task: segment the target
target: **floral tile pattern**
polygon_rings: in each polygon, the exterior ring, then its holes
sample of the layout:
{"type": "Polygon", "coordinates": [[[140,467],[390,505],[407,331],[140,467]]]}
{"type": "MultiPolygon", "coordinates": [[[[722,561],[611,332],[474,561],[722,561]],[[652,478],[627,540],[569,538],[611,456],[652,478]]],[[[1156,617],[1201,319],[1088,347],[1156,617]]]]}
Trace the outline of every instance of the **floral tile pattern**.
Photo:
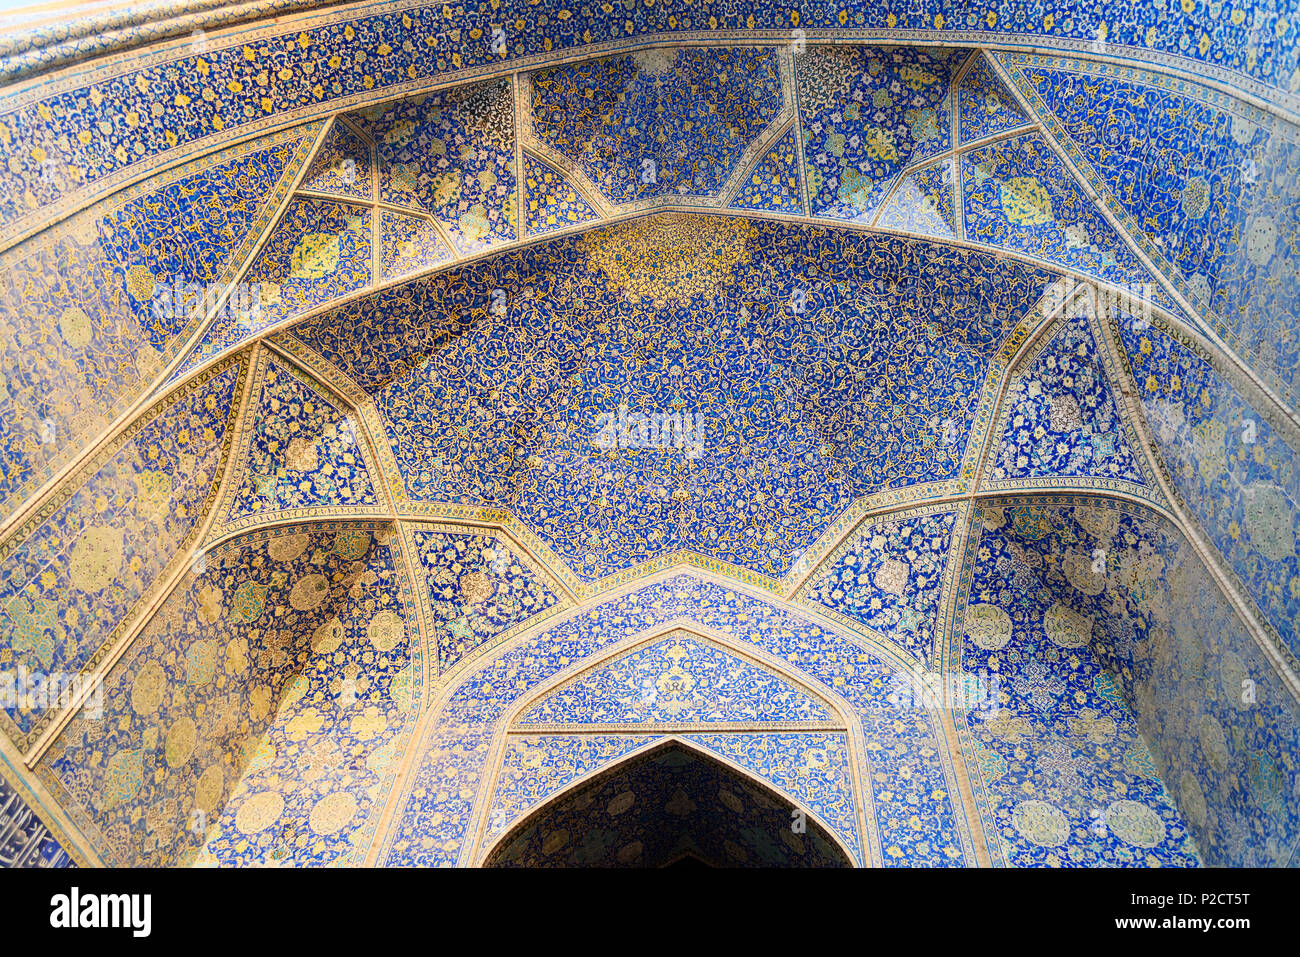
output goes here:
{"type": "Polygon", "coordinates": [[[618,205],[665,195],[713,196],[720,191],[745,150],[781,112],[784,98],[776,50],[762,47],[725,49],[687,47],[655,50],[539,70],[530,77],[532,104],[531,128],[539,143],[576,164],[609,201],[618,205]]]}
{"type": "Polygon", "coordinates": [[[784,573],[840,511],[862,495],[910,484],[956,479],[992,358],[1053,277],[1021,264],[915,240],[828,232],[804,226],[677,214],[656,217],[494,257],[321,316],[296,327],[297,336],[372,393],[411,501],[488,508],[508,507],[587,581],[684,548],[776,577],[784,573]],[[607,449],[597,444],[601,418],[614,422],[625,404],[629,415],[690,415],[703,442],[624,440],[607,449]],[[953,278],[968,270],[985,276],[976,287],[953,278]],[[713,496],[711,488],[735,488],[731,496],[713,496]]]}
{"type": "Polygon", "coordinates": [[[415,600],[398,571],[392,529],[378,528],[335,541],[334,553],[351,561],[344,573],[330,576],[327,594],[312,598],[331,615],[310,633],[310,642],[300,653],[301,666],[282,689],[272,722],[257,736],[250,736],[244,749],[247,764],[194,860],[199,866],[326,866],[359,865],[410,735],[423,688],[415,600]]]}
{"type": "MultiPolygon", "coordinates": [[[[451,691],[427,737],[416,745],[420,759],[379,859],[384,864],[450,865],[467,860],[474,842],[467,830],[474,813],[471,784],[486,773],[496,724],[515,703],[524,703],[531,691],[573,663],[587,659],[621,638],[684,619],[785,658],[792,668],[837,691],[861,722],[865,742],[863,779],[872,781],[874,817],[867,825],[877,837],[884,866],[959,866],[969,855],[954,811],[933,711],[899,706],[888,699],[900,683],[886,659],[801,616],[738,591],[678,574],[625,595],[609,597],[587,611],[568,616],[485,658],[465,673],[451,691]]],[[[815,767],[834,766],[817,756],[815,767]]]]}
{"type": "MultiPolygon", "coordinates": [[[[632,15],[618,11],[562,9],[507,0],[450,8],[437,4],[361,12],[355,17],[284,17],[201,44],[176,44],[164,52],[78,73],[35,94],[9,97],[0,107],[0,125],[14,162],[0,173],[0,223],[22,225],[54,206],[172,151],[184,150],[218,133],[237,137],[296,113],[328,110],[367,95],[382,101],[412,84],[431,85],[491,69],[517,71],[523,58],[572,57],[589,48],[676,34],[696,41],[703,35],[752,43],[753,30],[771,31],[800,43],[798,31],[828,31],[840,38],[878,43],[902,35],[945,43],[1037,42],[1052,47],[1106,46],[1216,74],[1224,83],[1270,98],[1292,97],[1298,62],[1297,23],[1284,5],[1253,2],[1222,10],[1203,4],[1144,6],[1102,24],[1072,10],[1034,0],[1010,0],[996,10],[975,9],[963,0],[938,0],[931,6],[900,8],[859,2],[802,7],[796,23],[788,7],[738,6],[725,0],[690,0],[685,5],[641,7],[632,15]],[[165,110],[168,123],[154,122],[165,110]]],[[[73,44],[99,45],[100,37],[87,37],[73,44]]],[[[19,57],[10,70],[35,64],[19,57]]],[[[41,65],[46,50],[28,52],[41,65]]],[[[67,40],[58,24],[56,44],[67,40]]]]}
{"type": "Polygon", "coordinates": [[[248,289],[250,309],[225,309],[211,322],[201,342],[187,355],[183,372],[194,368],[211,357],[247,341],[278,322],[365,287],[372,281],[373,266],[371,214],[366,207],[320,199],[294,198],[243,278],[248,289]]]}
{"type": "Polygon", "coordinates": [[[364,111],[351,116],[377,143],[379,163],[380,200],[429,212],[445,227],[460,253],[468,253],[518,238],[513,99],[510,80],[473,84],[364,111]]]}
{"type": "Polygon", "coordinates": [[[949,106],[949,79],[962,60],[958,51],[904,47],[813,47],[795,57],[807,166],[808,193],[812,214],[838,220],[868,222],[899,172],[906,167],[951,148],[951,114],[949,106]]]}
{"type": "Polygon", "coordinates": [[[419,572],[423,574],[429,625],[434,631],[437,654],[437,673],[444,673],[483,644],[556,605],[560,599],[501,538],[491,535],[477,535],[417,525],[410,527],[410,541],[419,572]]]}
{"type": "Polygon", "coordinates": [[[745,179],[730,206],[742,209],[765,210],[799,215],[804,211],[801,196],[801,163],[797,127],[793,126],[776,140],[745,179]]]}
{"type": "Polygon", "coordinates": [[[569,682],[527,710],[516,720],[520,727],[563,724],[625,724],[691,722],[743,722],[828,723],[837,721],[825,705],[767,670],[687,634],[674,634],[648,647],[633,652],[569,682]]]}
{"type": "Polygon", "coordinates": [[[941,585],[958,514],[954,510],[920,517],[867,522],[823,564],[816,578],[801,590],[801,596],[828,607],[888,637],[928,666],[937,661],[938,618],[941,585]]]}
{"type": "Polygon", "coordinates": [[[1119,330],[1157,450],[1174,485],[1230,568],[1237,574],[1293,656],[1300,654],[1300,474],[1297,469],[1298,453],[1203,354],[1171,336],[1163,326],[1126,315],[1119,321],[1119,330]]]}
{"type": "Polygon", "coordinates": [[[526,203],[525,235],[536,236],[577,224],[597,221],[601,216],[563,175],[547,164],[529,154],[524,154],[524,176],[526,203]]]}
{"type": "Polygon", "coordinates": [[[1300,827],[1294,789],[1296,745],[1300,738],[1300,710],[1188,542],[1163,519],[1143,508],[1094,499],[1068,504],[996,504],[985,511],[964,630],[964,668],[985,667],[1000,674],[1002,710],[969,724],[999,830],[1012,863],[1054,856],[1062,862],[1193,863],[1196,856],[1215,866],[1266,866],[1286,859],[1300,827]]]}
{"type": "Polygon", "coordinates": [[[1143,485],[1147,483],[1132,447],[1086,316],[1061,321],[1032,362],[1012,380],[1003,404],[1001,441],[989,465],[988,477],[995,480],[1052,476],[1088,476],[1119,479],[1143,485]]]}
{"type": "Polygon", "coordinates": [[[1021,58],[1010,61],[1025,92],[1040,101],[1044,118],[1098,192],[1106,198],[1147,253],[1200,309],[1204,319],[1294,407],[1300,394],[1295,372],[1300,366],[1300,329],[1293,320],[1300,302],[1300,287],[1292,280],[1300,271],[1300,135],[1295,126],[1261,109],[1216,90],[1141,69],[1122,74],[1104,64],[1060,58],[1021,58]]]}
{"type": "Polygon", "coordinates": [[[0,514],[5,514],[85,448],[90,440],[142,394],[198,327],[202,291],[229,281],[250,251],[252,239],[270,220],[294,173],[306,160],[311,138],[299,127],[221,151],[139,183],[5,254],[0,273],[0,356],[6,371],[0,390],[0,514]]]}
{"type": "Polygon", "coordinates": [[[1136,722],[1096,649],[1103,612],[1090,597],[1099,594],[1110,574],[1124,574],[1129,582],[1150,572],[1150,564],[1132,566],[1145,556],[1131,536],[1116,537],[1119,514],[1109,510],[1060,509],[1035,504],[986,508],[981,514],[961,647],[963,671],[985,675],[996,692],[997,707],[968,711],[962,716],[988,803],[986,837],[995,839],[997,852],[1010,866],[1197,866],[1201,860],[1185,819],[1160,780],[1136,722]],[[1088,549],[1089,537],[1078,524],[1103,532],[1105,547],[1088,549]]]}
{"type": "Polygon", "coordinates": [[[266,361],[259,395],[248,431],[249,442],[239,466],[241,481],[232,488],[222,515],[226,523],[250,516],[264,517],[277,512],[314,507],[375,506],[379,502],[360,447],[356,419],[295,368],[273,357],[266,361]]]}
{"type": "Polygon", "coordinates": [[[318,151],[299,185],[299,189],[325,193],[367,201],[374,197],[375,180],[369,144],[343,121],[336,121],[327,138],[318,151]]]}
{"type": "Polygon", "coordinates": [[[430,220],[390,210],[384,209],[380,213],[382,278],[386,279],[426,269],[451,259],[453,255],[430,220]]]}
{"type": "Polygon", "coordinates": [[[955,180],[952,163],[944,162],[926,167],[906,175],[897,183],[880,211],[876,226],[943,239],[957,239],[957,213],[955,207],[955,180]]]}
{"type": "Polygon", "coordinates": [[[1076,183],[1041,134],[1031,133],[961,154],[966,237],[993,246],[1007,246],[1146,295],[1168,304],[1151,275],[1140,263],[1076,183]]]}
{"type": "Polygon", "coordinates": [[[1013,95],[996,75],[983,56],[978,56],[959,82],[957,92],[959,129],[959,142],[964,145],[985,137],[1027,125],[1031,122],[1013,95]]]}
{"type": "MultiPolygon", "coordinates": [[[[245,368],[239,360],[218,365],[157,405],[146,418],[100,452],[45,514],[37,513],[0,547],[0,663],[8,672],[21,668],[30,674],[76,673],[103,660],[128,619],[141,613],[138,604],[158,578],[191,543],[212,500],[229,441],[229,432],[245,368]]],[[[0,715],[0,728],[24,751],[55,713],[16,699],[0,715]]]]}
{"type": "Polygon", "coordinates": [[[400,731],[411,695],[419,692],[419,672],[412,673],[404,599],[395,589],[392,562],[382,527],[357,523],[292,527],[251,533],[215,549],[184,579],[106,678],[101,716],[83,709],[39,766],[41,776],[110,863],[118,865],[182,866],[205,858],[227,863],[275,862],[275,853],[332,858],[350,830],[341,797],[314,811],[316,788],[357,795],[358,814],[370,805],[365,792],[379,775],[382,746],[400,731]],[[279,758],[274,777],[285,791],[280,803],[248,791],[279,758]],[[312,840],[292,841],[311,832],[312,840]]]}

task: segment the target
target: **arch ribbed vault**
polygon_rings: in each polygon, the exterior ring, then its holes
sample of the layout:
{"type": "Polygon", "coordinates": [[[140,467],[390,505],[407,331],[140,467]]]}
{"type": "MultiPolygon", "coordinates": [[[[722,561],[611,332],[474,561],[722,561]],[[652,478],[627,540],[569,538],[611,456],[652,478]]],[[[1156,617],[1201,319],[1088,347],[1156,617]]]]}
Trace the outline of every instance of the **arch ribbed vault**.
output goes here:
{"type": "Polygon", "coordinates": [[[547,5],[458,12],[399,2],[309,10],[276,3],[177,9],[148,31],[126,13],[6,40],[0,131],[13,158],[0,175],[0,696],[0,804],[13,820],[0,861],[93,864],[474,864],[530,810],[630,755],[676,739],[752,776],[811,814],[856,865],[1284,864],[1295,860],[1300,649],[1300,357],[1295,25],[1262,8],[1244,22],[1182,7],[1151,21],[1061,21],[1020,4],[972,22],[962,10],[756,10],[746,22],[712,5],[588,17],[547,5]],[[38,78],[42,63],[85,64],[38,78]]]}

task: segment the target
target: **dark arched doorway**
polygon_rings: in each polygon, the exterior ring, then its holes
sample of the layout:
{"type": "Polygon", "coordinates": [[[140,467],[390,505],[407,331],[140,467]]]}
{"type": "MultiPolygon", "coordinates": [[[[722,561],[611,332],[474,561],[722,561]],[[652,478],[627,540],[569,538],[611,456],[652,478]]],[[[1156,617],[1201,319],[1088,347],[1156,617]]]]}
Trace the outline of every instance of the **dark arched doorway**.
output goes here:
{"type": "Polygon", "coordinates": [[[543,805],[503,836],[483,863],[485,867],[852,867],[852,862],[829,833],[779,792],[675,740],[624,761],[543,805]]]}

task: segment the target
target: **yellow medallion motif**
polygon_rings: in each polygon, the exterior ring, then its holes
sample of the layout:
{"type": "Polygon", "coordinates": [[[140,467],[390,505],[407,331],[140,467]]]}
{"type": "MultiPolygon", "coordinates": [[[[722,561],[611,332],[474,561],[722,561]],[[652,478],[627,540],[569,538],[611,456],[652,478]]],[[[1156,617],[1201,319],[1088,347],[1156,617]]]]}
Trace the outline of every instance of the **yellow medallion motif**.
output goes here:
{"type": "Polygon", "coordinates": [[[289,277],[295,279],[320,279],[337,269],[340,255],[340,237],[334,234],[317,232],[308,234],[300,240],[291,253],[289,277]]]}
{"type": "Polygon", "coordinates": [[[371,621],[368,627],[367,632],[369,639],[376,649],[382,653],[387,653],[393,650],[404,638],[404,623],[402,619],[397,613],[390,610],[384,610],[377,613],[371,621]]]}
{"type": "Polygon", "coordinates": [[[93,323],[83,310],[75,306],[71,306],[64,310],[59,322],[59,330],[64,339],[72,348],[80,350],[89,345],[93,336],[93,323]]]}
{"type": "Polygon", "coordinates": [[[462,575],[459,581],[460,594],[467,604],[477,604],[486,600],[492,596],[496,587],[491,578],[481,571],[473,571],[462,575]]]}
{"type": "Polygon", "coordinates": [[[85,529],[74,547],[69,565],[69,570],[73,585],[83,591],[94,592],[107,587],[115,581],[121,565],[124,542],[123,529],[106,526],[93,526],[85,529]]]}
{"type": "Polygon", "coordinates": [[[315,833],[321,835],[330,835],[336,833],[348,824],[356,814],[357,806],[356,798],[349,792],[335,792],[321,799],[312,809],[309,819],[310,826],[315,833]]]}
{"type": "Polygon", "coordinates": [[[256,834],[272,825],[282,814],[284,805],[283,798],[278,792],[264,791],[252,796],[240,806],[235,816],[235,824],[239,831],[246,835],[256,834]]]}
{"type": "Polygon", "coordinates": [[[155,712],[162,703],[167,684],[167,675],[157,662],[149,661],[141,668],[132,685],[132,708],[137,715],[146,716],[155,712]]]}
{"type": "Polygon", "coordinates": [[[197,739],[197,730],[194,721],[188,717],[182,717],[173,723],[166,736],[164,752],[167,763],[170,767],[176,768],[187,762],[193,753],[197,739]]]}
{"type": "Polygon", "coordinates": [[[1027,177],[1012,177],[1001,184],[1000,197],[1003,211],[1010,222],[1021,225],[1032,226],[1047,224],[1053,220],[1053,213],[1050,195],[1036,178],[1027,177]]]}
{"type": "Polygon", "coordinates": [[[329,592],[329,583],[325,576],[320,574],[312,574],[299,579],[290,590],[289,600],[290,606],[299,611],[309,610],[316,607],[328,598],[329,592]]]}

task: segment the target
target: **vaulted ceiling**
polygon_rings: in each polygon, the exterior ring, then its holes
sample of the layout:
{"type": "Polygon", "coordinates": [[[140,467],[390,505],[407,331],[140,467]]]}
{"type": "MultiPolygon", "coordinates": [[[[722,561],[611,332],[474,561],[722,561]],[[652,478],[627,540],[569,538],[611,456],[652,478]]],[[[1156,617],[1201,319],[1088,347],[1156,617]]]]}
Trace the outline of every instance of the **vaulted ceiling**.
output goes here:
{"type": "MultiPolygon", "coordinates": [[[[442,838],[412,831],[413,800],[439,772],[417,756],[477,751],[470,732],[495,699],[485,677],[521,634],[560,663],[518,686],[525,697],[561,672],[582,620],[603,622],[629,642],[682,616],[725,645],[730,614],[802,635],[806,620],[853,637],[860,660],[922,676],[1001,672],[1012,691],[1002,723],[945,718],[915,733],[945,743],[931,772],[980,781],[933,833],[892,847],[972,863],[1048,863],[1046,847],[1117,864],[1136,846],[1167,863],[1279,861],[1294,830],[1300,601],[1300,383],[1300,135],[1293,23],[1268,7],[1215,14],[1198,4],[1093,21],[1012,3],[975,21],[939,8],[739,13],[723,3],[676,14],[640,5],[466,13],[402,3],[193,33],[164,18],[152,36],[75,25],[13,41],[0,99],[0,132],[13,158],[0,175],[0,612],[0,665],[104,678],[109,709],[135,715],[110,743],[77,700],[19,703],[0,714],[7,782],[80,863],[302,858],[431,863],[442,838]],[[1176,607],[1190,596],[1232,636],[1215,648],[1218,711],[1184,715],[1199,684],[1160,700],[1156,679],[1196,622],[1176,607]],[[1120,780],[1150,801],[1114,812],[1119,832],[1164,835],[1091,850],[1073,797],[1120,780]],[[348,762],[366,789],[262,798],[278,768],[308,761],[315,788],[348,762]],[[1054,783],[1030,803],[1014,798],[1022,738],[1041,744],[1054,783]],[[1192,724],[1209,760],[1238,768],[1245,792],[1212,792],[1178,738],[1192,724]],[[264,831],[298,799],[316,835],[347,835],[346,850],[264,831]],[[328,731],[316,719],[346,681],[377,708],[328,731]],[[1248,728],[1233,683],[1243,677],[1269,689],[1268,718],[1248,728]],[[215,833],[172,825],[195,808],[229,822],[215,833]],[[1109,747],[1051,765],[1063,739],[1109,747]],[[143,814],[160,823],[149,847],[127,833],[143,814]],[[40,59],[86,66],[40,74],[40,59]],[[1075,696],[1066,717],[1044,705],[1075,696]]],[[[833,832],[863,863],[891,858],[888,814],[862,814],[833,832]]],[[[450,861],[479,862],[537,794],[489,827],[469,804],[450,861]]],[[[837,690],[870,723],[833,661],[773,645],[761,653],[837,690]]],[[[562,728],[528,755],[578,748],[562,728]]],[[[611,739],[605,760],[642,751],[611,739]]]]}

